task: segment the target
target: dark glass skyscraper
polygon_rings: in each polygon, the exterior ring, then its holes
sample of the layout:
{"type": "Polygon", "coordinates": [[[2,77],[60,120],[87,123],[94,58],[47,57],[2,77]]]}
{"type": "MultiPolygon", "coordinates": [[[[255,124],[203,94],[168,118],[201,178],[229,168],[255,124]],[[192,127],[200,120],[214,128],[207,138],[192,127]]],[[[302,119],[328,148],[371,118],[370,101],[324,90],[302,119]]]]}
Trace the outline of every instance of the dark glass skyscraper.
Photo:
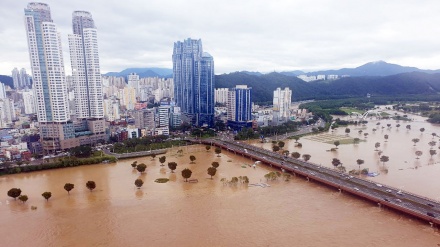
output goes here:
{"type": "Polygon", "coordinates": [[[176,104],[181,108],[182,116],[182,120],[191,123],[196,126],[213,126],[214,122],[214,61],[212,56],[205,52],[203,52],[201,40],[188,39],[182,42],[178,41],[174,43],[173,57],[173,62],[174,95],[176,104]]]}

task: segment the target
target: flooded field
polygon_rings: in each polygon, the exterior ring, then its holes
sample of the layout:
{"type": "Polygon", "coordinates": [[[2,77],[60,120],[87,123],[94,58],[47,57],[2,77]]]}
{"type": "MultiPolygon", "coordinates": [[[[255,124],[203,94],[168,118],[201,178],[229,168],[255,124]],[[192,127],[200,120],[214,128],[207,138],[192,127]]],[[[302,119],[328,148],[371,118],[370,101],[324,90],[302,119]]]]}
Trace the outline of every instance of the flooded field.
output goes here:
{"type": "MultiPolygon", "coordinates": [[[[357,158],[366,161],[361,165],[361,169],[368,168],[370,172],[381,173],[376,177],[365,177],[368,179],[431,198],[440,201],[440,159],[439,138],[431,133],[440,134],[440,125],[427,123],[423,117],[410,115],[414,120],[409,122],[392,120],[381,120],[367,118],[369,124],[355,126],[350,124],[350,134],[345,133],[346,127],[340,127],[331,132],[314,136],[302,137],[299,141],[303,147],[296,147],[294,140],[287,141],[285,149],[302,154],[311,154],[310,162],[333,168],[331,161],[334,157],[340,159],[347,172],[354,169],[358,171],[357,158]],[[342,144],[346,138],[360,138],[359,144],[342,144]],[[339,139],[341,143],[336,151],[329,150],[336,147],[333,142],[339,139]],[[389,161],[384,164],[380,159],[381,155],[389,156],[389,161]],[[436,150],[437,154],[430,156],[430,149],[436,150]],[[437,142],[432,148],[429,144],[432,140],[437,142]],[[416,151],[423,151],[421,156],[416,156],[416,151]],[[380,147],[376,150],[375,145],[378,141],[380,147]],[[412,139],[420,139],[415,144],[412,139]],[[406,129],[407,124],[411,126],[410,130],[406,129]],[[389,139],[384,139],[387,134],[389,139]],[[400,123],[400,127],[395,126],[400,123]],[[420,131],[424,127],[424,132],[420,131]],[[368,133],[366,138],[364,133],[368,133]]],[[[253,145],[271,149],[271,143],[262,144],[254,141],[253,145]]]]}
{"type": "MultiPolygon", "coordinates": [[[[224,185],[219,179],[235,176],[248,176],[251,183],[265,183],[264,174],[271,171],[269,167],[259,166],[255,169],[249,167],[251,161],[224,151],[218,158],[212,149],[208,152],[201,146],[193,146],[184,149],[183,156],[177,156],[177,149],[169,150],[166,162],[175,161],[178,165],[175,173],[171,173],[167,166],[161,167],[157,156],[154,161],[149,157],[121,161],[115,164],[87,166],[5,176],[0,177],[0,231],[2,235],[0,246],[217,246],[412,246],[435,246],[440,243],[440,235],[426,223],[414,220],[347,195],[343,194],[294,176],[287,182],[280,179],[269,183],[270,187],[248,187],[244,185],[224,185]],[[7,190],[17,186],[30,198],[26,205],[7,197],[7,190]],[[180,174],[185,167],[193,171],[192,178],[198,179],[198,183],[186,183],[180,174]],[[132,169],[130,164],[136,160],[147,165],[147,172],[142,175],[132,169]],[[217,173],[211,181],[206,170],[214,160],[221,163],[217,173]],[[87,190],[84,184],[89,180],[94,180],[98,186],[92,193],[87,190]],[[75,184],[75,188],[68,194],[62,187],[68,182],[75,184]],[[145,183],[141,189],[136,189],[134,183],[137,178],[143,179],[145,183]],[[41,195],[45,191],[52,191],[52,197],[47,203],[41,195]],[[158,178],[169,178],[170,182],[162,184],[153,182],[158,178]],[[195,164],[190,164],[189,158],[191,154],[196,156],[195,164]],[[37,206],[35,211],[30,206],[37,206]]],[[[391,155],[393,135],[392,134],[386,147],[390,150],[389,174],[373,178],[379,181],[393,183],[400,180],[405,189],[412,189],[411,184],[421,180],[421,184],[429,184],[422,179],[409,179],[402,175],[396,177],[392,174],[406,174],[410,178],[418,176],[410,174],[422,172],[436,166],[421,165],[419,169],[400,170],[392,168],[396,158],[391,155]]],[[[357,148],[340,145],[337,155],[346,165],[365,151],[366,161],[370,155],[372,162],[376,160],[369,141],[359,144],[357,148]],[[345,149],[358,150],[359,153],[344,151],[345,149]]],[[[329,153],[324,151],[331,145],[304,140],[303,150],[311,153],[313,161],[327,161],[329,153]],[[311,145],[317,145],[315,151],[311,145]]],[[[379,170],[380,164],[367,161],[365,165],[379,170]]],[[[432,171],[426,173],[433,176],[432,171]]]]}

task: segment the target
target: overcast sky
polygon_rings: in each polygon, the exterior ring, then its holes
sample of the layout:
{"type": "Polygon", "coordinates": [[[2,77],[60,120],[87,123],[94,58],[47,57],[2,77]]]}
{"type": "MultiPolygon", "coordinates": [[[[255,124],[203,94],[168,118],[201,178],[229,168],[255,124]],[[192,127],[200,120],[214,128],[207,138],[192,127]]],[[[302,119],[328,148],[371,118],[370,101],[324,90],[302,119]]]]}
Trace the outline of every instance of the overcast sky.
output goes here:
{"type": "MultiPolygon", "coordinates": [[[[131,67],[155,67],[172,68],[171,56],[174,42],[188,38],[202,39],[203,49],[214,57],[216,74],[245,70],[265,72],[277,71],[304,70],[309,71],[347,67],[356,67],[368,62],[381,60],[402,65],[418,67],[424,69],[440,69],[440,1],[436,0],[364,0],[288,0],[284,1],[252,0],[168,0],[48,0],[44,2],[50,5],[53,20],[62,36],[66,73],[70,74],[70,59],[68,51],[67,35],[72,33],[71,20],[72,11],[83,10],[91,12],[98,30],[101,68],[102,73],[121,70],[131,67]]],[[[3,0],[0,10],[0,74],[10,75],[13,67],[30,69],[24,21],[24,9],[29,1],[17,0],[3,0]]]]}

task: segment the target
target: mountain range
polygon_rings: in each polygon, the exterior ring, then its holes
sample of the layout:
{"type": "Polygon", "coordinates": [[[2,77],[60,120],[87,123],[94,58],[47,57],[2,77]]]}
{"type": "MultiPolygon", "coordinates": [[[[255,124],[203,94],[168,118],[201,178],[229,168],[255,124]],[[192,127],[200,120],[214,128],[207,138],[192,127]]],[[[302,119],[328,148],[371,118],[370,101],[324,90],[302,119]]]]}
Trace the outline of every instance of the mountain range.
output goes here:
{"type": "MultiPolygon", "coordinates": [[[[341,98],[350,97],[363,97],[369,94],[387,96],[416,95],[425,95],[440,94],[440,70],[423,70],[413,67],[406,67],[381,61],[365,64],[356,68],[346,68],[338,70],[319,71],[307,73],[309,75],[323,74],[346,75],[350,76],[331,81],[320,81],[306,82],[296,77],[302,71],[297,71],[283,72],[279,73],[275,72],[265,74],[258,72],[251,72],[245,71],[226,74],[215,75],[215,88],[231,88],[237,85],[242,84],[252,87],[253,102],[272,102],[273,92],[277,87],[289,87],[293,92],[292,100],[341,98]]],[[[163,77],[167,78],[172,77],[172,70],[164,68],[130,68],[119,72],[111,72],[104,74],[108,76],[126,76],[132,73],[136,73],[143,77],[163,77]]],[[[12,78],[9,76],[4,76],[0,75],[0,81],[12,87],[12,78]]]]}
{"type": "Polygon", "coordinates": [[[355,97],[364,97],[368,94],[375,96],[391,96],[414,95],[427,95],[440,93],[440,74],[430,74],[422,72],[413,72],[387,76],[344,77],[333,81],[320,81],[306,82],[296,77],[288,76],[274,72],[269,74],[259,75],[251,75],[244,72],[229,73],[231,74],[216,75],[215,79],[216,83],[216,88],[230,88],[242,84],[252,87],[252,96],[254,102],[272,102],[273,92],[278,87],[282,88],[289,87],[292,91],[292,98],[294,101],[311,99],[325,99],[355,97]]]}
{"type": "MultiPolygon", "coordinates": [[[[305,72],[300,70],[277,72],[279,73],[288,76],[309,75],[307,76],[320,75],[337,75],[342,76],[344,75],[353,77],[366,76],[386,76],[404,73],[414,72],[435,73],[440,73],[440,70],[424,70],[414,67],[403,66],[382,61],[378,61],[374,62],[370,62],[355,68],[344,68],[336,70],[326,70],[310,72],[305,72]]],[[[172,78],[172,69],[162,68],[129,68],[119,72],[109,72],[103,75],[106,76],[110,76],[127,77],[131,73],[137,73],[141,78],[148,77],[153,77],[172,78]]],[[[258,71],[241,71],[241,72],[252,75],[260,76],[266,74],[258,71]]]]}
{"type": "Polygon", "coordinates": [[[378,61],[374,62],[370,62],[355,68],[345,68],[337,70],[329,70],[310,72],[304,74],[311,75],[340,75],[338,76],[346,75],[354,77],[359,76],[386,76],[404,73],[414,72],[435,73],[440,73],[440,70],[425,70],[419,69],[415,67],[410,67],[393,64],[382,61],[378,61]]]}

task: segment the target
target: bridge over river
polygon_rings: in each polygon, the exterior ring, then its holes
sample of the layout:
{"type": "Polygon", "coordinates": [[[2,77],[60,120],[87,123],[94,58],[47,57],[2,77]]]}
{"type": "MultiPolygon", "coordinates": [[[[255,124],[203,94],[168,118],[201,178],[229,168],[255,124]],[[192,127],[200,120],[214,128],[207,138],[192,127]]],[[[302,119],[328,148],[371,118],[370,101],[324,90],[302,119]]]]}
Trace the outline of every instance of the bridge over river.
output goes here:
{"type": "Polygon", "coordinates": [[[386,206],[395,210],[428,222],[432,225],[438,226],[440,223],[440,202],[424,197],[394,188],[386,185],[378,184],[368,180],[342,173],[336,170],[325,167],[312,163],[282,155],[265,149],[256,147],[245,143],[230,140],[210,139],[203,139],[199,140],[191,139],[192,142],[215,146],[235,153],[277,168],[283,169],[288,172],[305,177],[309,180],[313,180],[338,190],[352,194],[372,202],[380,206],[386,206]]]}

